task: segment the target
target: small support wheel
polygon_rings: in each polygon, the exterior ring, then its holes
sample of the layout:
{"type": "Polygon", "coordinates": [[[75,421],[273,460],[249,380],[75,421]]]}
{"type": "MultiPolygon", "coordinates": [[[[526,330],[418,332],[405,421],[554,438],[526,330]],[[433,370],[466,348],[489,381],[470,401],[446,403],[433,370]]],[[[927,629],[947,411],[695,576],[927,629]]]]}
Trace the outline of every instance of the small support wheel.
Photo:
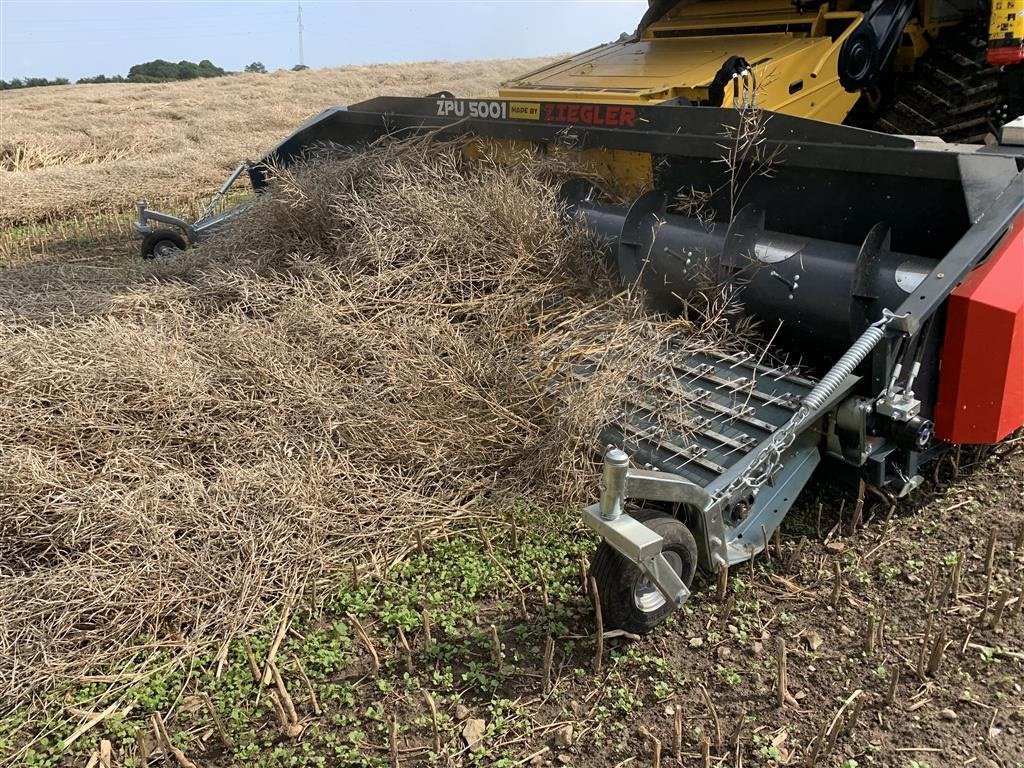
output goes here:
{"type": "Polygon", "coordinates": [[[141,257],[147,260],[170,257],[187,249],[187,242],[181,235],[169,229],[157,229],[144,236],[141,247],[141,257]]]}
{"type": "MultiPolygon", "coordinates": [[[[675,606],[669,602],[639,569],[606,543],[602,541],[593,558],[590,571],[598,587],[604,625],[639,634],[649,632],[675,610],[675,606]]],[[[688,587],[692,584],[698,563],[696,542],[690,530],[677,518],[658,510],[642,510],[632,515],[635,519],[663,537],[663,555],[688,587]]]]}

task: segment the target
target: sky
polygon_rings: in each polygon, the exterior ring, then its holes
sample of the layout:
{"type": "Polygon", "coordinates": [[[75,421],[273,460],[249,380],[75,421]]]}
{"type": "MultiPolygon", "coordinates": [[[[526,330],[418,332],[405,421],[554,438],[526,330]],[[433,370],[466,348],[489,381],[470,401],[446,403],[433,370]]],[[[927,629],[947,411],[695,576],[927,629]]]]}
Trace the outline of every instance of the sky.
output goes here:
{"type": "MultiPolygon", "coordinates": [[[[261,61],[268,69],[289,68],[299,63],[298,4],[295,0],[265,0],[261,2],[182,0],[148,0],[93,2],[83,0],[0,0],[0,80],[31,76],[76,78],[101,74],[126,74],[131,65],[159,58],[172,61],[208,59],[227,70],[240,70],[253,61],[261,61]]],[[[304,64],[315,68],[357,64],[433,60],[460,60],[544,55],[582,50],[634,30],[648,3],[644,0],[302,0],[304,64]]]]}

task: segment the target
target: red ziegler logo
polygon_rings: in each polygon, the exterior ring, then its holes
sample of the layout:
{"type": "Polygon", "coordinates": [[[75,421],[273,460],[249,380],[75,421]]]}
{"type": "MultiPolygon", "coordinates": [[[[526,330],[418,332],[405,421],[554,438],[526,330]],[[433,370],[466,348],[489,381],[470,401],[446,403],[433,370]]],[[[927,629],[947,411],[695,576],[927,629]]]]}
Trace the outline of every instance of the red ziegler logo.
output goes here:
{"type": "Polygon", "coordinates": [[[596,105],[565,103],[545,103],[543,107],[543,119],[548,122],[594,126],[622,127],[635,128],[636,118],[636,109],[628,106],[612,105],[596,105]]]}

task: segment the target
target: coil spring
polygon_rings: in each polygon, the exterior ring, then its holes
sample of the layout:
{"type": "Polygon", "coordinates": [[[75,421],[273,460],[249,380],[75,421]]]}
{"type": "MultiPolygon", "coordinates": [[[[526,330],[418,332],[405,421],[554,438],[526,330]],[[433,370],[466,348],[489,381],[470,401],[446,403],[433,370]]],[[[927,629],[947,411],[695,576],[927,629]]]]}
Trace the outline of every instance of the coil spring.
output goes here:
{"type": "Polygon", "coordinates": [[[865,330],[862,334],[827,373],[802,400],[800,406],[787,423],[779,428],[746,469],[727,486],[714,493],[714,501],[733,497],[736,492],[743,488],[756,490],[768,482],[781,463],[783,455],[795,440],[798,431],[807,419],[815,416],[820,408],[838,389],[847,378],[885,336],[885,328],[895,318],[887,312],[884,317],[865,330]]]}
{"type": "Polygon", "coordinates": [[[867,356],[885,335],[884,328],[888,320],[871,325],[863,333],[804,398],[802,403],[809,412],[815,412],[835,393],[845,380],[867,356]]]}

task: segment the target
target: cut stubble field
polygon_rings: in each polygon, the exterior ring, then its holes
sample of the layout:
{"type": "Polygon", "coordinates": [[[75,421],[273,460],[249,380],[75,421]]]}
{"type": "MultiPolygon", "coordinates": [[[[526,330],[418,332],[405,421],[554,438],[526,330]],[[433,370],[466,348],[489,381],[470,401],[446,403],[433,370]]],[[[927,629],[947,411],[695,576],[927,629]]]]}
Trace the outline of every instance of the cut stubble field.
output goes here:
{"type": "Polygon", "coordinates": [[[283,71],[161,84],[76,85],[6,91],[0,96],[0,169],[3,173],[0,201],[0,227],[91,216],[108,211],[125,211],[138,196],[172,206],[213,192],[241,159],[255,159],[310,117],[330,106],[351,104],[377,96],[394,95],[423,96],[443,89],[466,96],[492,94],[500,82],[544,65],[549,59],[437,62],[363,66],[297,72],[283,71]]]}
{"type": "MultiPolygon", "coordinates": [[[[261,229],[260,262],[235,257],[247,249],[239,238],[207,255],[214,263],[141,265],[129,230],[132,202],[140,195],[179,211],[194,211],[243,157],[256,157],[317,111],[379,95],[484,94],[545,60],[379,66],[239,76],[167,85],[99,85],[41,88],[0,94],[0,529],[0,583],[61,562],[74,566],[44,582],[53,602],[65,578],[81,624],[46,624],[68,607],[37,601],[27,610],[2,583],[1,630],[0,764],[51,766],[168,766],[632,766],[1019,767],[1024,759],[1024,435],[989,450],[955,450],[931,468],[925,489],[899,503],[832,485],[821,471],[764,555],[719,583],[701,582],[683,611],[645,638],[595,635],[595,616],[584,573],[595,542],[579,523],[575,507],[514,502],[495,514],[436,490],[449,461],[429,448],[429,424],[419,420],[405,457],[397,434],[378,440],[396,468],[413,456],[427,473],[393,478],[403,518],[389,519],[387,499],[330,509],[336,495],[365,493],[368,480],[357,456],[303,470],[311,423],[360,446],[383,397],[359,405],[347,379],[362,373],[333,364],[352,348],[387,378],[393,395],[415,405],[424,392],[391,368],[384,337],[369,336],[348,284],[308,252],[337,234],[307,234],[289,216],[321,206],[267,208],[279,218],[261,229]],[[28,639],[41,647],[59,631],[66,654],[80,630],[91,668],[68,667],[44,685],[27,677],[13,632],[31,626],[33,610],[40,616],[28,639]],[[128,655],[96,645],[110,626],[149,627],[153,606],[167,610],[167,623],[127,644],[128,655]],[[317,529],[363,511],[367,524],[350,542],[366,556],[339,557],[337,532],[317,529]],[[177,567],[158,593],[146,594],[154,568],[177,567]],[[225,624],[206,614],[234,603],[248,610],[225,624]],[[294,557],[327,571],[303,582],[294,557]],[[210,547],[237,544],[233,559],[210,547]],[[281,253],[266,244],[285,232],[281,253]],[[286,279],[267,275],[285,264],[286,279]],[[345,412],[364,420],[346,427],[345,412]]],[[[521,401],[491,402],[513,386],[482,362],[453,390],[455,334],[428,332],[437,296],[415,285],[401,300],[421,302],[414,318],[393,316],[404,338],[418,344],[400,356],[459,401],[432,405],[448,422],[438,434],[444,450],[457,452],[460,419],[468,413],[503,420],[548,447],[567,422],[524,420],[521,401]]],[[[477,422],[464,435],[481,449],[456,458],[483,488],[494,449],[523,464],[514,446],[477,422]]],[[[530,274],[529,248],[550,245],[553,222],[513,195],[542,234],[515,240],[515,276],[530,274]]],[[[430,223],[415,219],[373,236],[382,244],[430,223]]],[[[490,250],[486,279],[503,292],[500,259],[490,250]]],[[[565,486],[587,476],[586,463],[565,466],[565,486]]],[[[544,182],[527,179],[511,191],[550,194],[544,182]]],[[[471,312],[493,311],[473,292],[462,299],[471,312]]],[[[505,338],[462,351],[504,350],[505,338]]],[[[416,418],[398,407],[381,424],[416,418]]],[[[431,290],[466,280],[456,269],[431,290]]]]}

